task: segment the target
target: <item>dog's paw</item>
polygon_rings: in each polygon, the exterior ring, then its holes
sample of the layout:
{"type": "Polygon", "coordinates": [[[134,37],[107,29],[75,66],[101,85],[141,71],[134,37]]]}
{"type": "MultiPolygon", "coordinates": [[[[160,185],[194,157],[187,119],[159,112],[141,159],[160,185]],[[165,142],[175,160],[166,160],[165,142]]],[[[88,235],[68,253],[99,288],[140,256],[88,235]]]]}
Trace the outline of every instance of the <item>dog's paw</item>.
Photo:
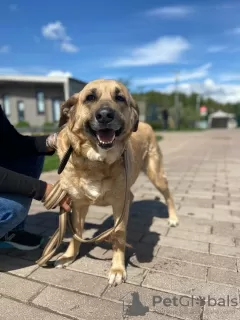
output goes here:
{"type": "Polygon", "coordinates": [[[54,266],[57,268],[65,268],[67,267],[75,261],[75,258],[73,257],[67,257],[63,255],[61,256],[54,262],[54,266]]]}
{"type": "Polygon", "coordinates": [[[119,285],[124,282],[125,282],[127,278],[127,274],[125,268],[121,268],[115,269],[117,268],[111,268],[108,277],[108,282],[110,286],[114,286],[119,285]]]}
{"type": "Polygon", "coordinates": [[[179,221],[177,217],[173,218],[169,218],[168,223],[169,226],[171,227],[175,227],[179,225],[179,221]]]}

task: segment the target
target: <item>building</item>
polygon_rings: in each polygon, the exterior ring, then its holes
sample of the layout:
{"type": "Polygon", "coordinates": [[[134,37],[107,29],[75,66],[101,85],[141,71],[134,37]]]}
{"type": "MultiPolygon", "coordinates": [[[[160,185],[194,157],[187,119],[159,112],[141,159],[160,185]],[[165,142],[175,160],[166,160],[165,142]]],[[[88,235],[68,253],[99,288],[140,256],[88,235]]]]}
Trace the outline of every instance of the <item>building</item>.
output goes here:
{"type": "Polygon", "coordinates": [[[237,122],[234,114],[225,112],[221,110],[219,110],[209,115],[208,120],[208,126],[211,128],[236,128],[237,126],[237,122]]]}
{"type": "Polygon", "coordinates": [[[80,91],[87,84],[84,82],[73,78],[67,77],[39,76],[24,76],[0,75],[0,103],[10,121],[14,125],[23,122],[27,122],[30,126],[34,126],[36,127],[41,126],[46,123],[56,123],[59,119],[61,103],[67,100],[73,94],[80,91]]]}

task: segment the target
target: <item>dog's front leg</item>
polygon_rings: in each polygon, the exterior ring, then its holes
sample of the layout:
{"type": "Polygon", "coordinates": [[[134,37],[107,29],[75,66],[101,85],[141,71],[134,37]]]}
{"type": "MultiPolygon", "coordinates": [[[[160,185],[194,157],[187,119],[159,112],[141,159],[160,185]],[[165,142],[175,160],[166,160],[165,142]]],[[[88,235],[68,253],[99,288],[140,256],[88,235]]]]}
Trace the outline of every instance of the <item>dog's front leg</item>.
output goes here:
{"type": "MultiPolygon", "coordinates": [[[[112,265],[109,274],[109,285],[117,285],[122,283],[126,281],[127,275],[125,265],[125,257],[126,237],[127,227],[129,212],[129,208],[131,203],[133,199],[133,195],[130,190],[129,193],[126,205],[125,204],[124,216],[123,220],[116,229],[116,231],[112,239],[113,256],[112,261],[112,265]]],[[[122,213],[124,201],[124,199],[117,199],[115,203],[112,205],[113,211],[114,221],[115,225],[117,221],[122,213]]]]}
{"type": "MultiPolygon", "coordinates": [[[[58,268],[66,267],[70,265],[71,263],[75,261],[76,258],[79,253],[80,246],[80,242],[73,238],[72,238],[65,253],[58,258],[55,262],[55,266],[58,268]]],[[[73,204],[72,219],[72,224],[75,231],[81,238],[83,233],[85,220],[88,210],[88,206],[82,206],[81,203],[77,202],[73,204]]]]}

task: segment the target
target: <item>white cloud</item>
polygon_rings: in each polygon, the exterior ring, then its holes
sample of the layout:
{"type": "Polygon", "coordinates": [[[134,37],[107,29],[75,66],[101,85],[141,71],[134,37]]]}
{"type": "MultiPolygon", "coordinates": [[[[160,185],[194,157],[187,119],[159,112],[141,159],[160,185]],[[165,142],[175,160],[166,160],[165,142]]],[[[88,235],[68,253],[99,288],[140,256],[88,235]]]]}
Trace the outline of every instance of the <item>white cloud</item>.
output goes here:
{"type": "Polygon", "coordinates": [[[54,70],[50,71],[47,75],[47,76],[60,77],[71,77],[72,75],[72,73],[70,72],[66,72],[59,70],[54,70]]]}
{"type": "Polygon", "coordinates": [[[0,67],[0,74],[27,74],[46,74],[47,70],[46,68],[39,66],[23,66],[21,67],[16,67],[18,68],[10,67],[0,67]]]}
{"type": "Polygon", "coordinates": [[[59,21],[55,21],[57,22],[50,23],[42,27],[42,35],[47,39],[51,40],[60,41],[61,45],[61,49],[66,52],[73,53],[77,52],[78,50],[77,46],[71,43],[72,40],[67,34],[65,26],[59,21]]]}
{"type": "MultiPolygon", "coordinates": [[[[194,92],[202,95],[205,97],[209,97],[221,103],[235,103],[240,102],[240,85],[223,84],[223,83],[220,84],[216,82],[209,78],[207,78],[201,83],[185,83],[179,84],[178,89],[179,91],[184,93],[186,94],[190,94],[194,92]]],[[[163,92],[167,92],[169,93],[174,91],[175,89],[175,85],[169,85],[169,86],[159,89],[159,91],[163,92]]]]}
{"type": "Polygon", "coordinates": [[[210,53],[216,53],[221,52],[227,49],[227,47],[225,46],[217,45],[215,46],[211,46],[206,50],[210,53]]]}
{"type": "Polygon", "coordinates": [[[190,48],[190,44],[187,40],[180,36],[171,37],[169,36],[165,36],[158,39],[154,42],[149,43],[144,46],[137,48],[133,49],[130,55],[130,57],[120,58],[110,65],[114,67],[133,66],[144,66],[160,64],[168,64],[177,62],[181,56],[183,52],[184,52],[190,48]]]}
{"type": "Polygon", "coordinates": [[[167,6],[165,7],[161,7],[152,9],[148,11],[147,10],[147,15],[152,16],[162,17],[171,18],[183,18],[190,14],[194,12],[194,11],[193,7],[187,6],[167,6]]]}
{"type": "MultiPolygon", "coordinates": [[[[203,65],[198,68],[195,69],[190,71],[180,71],[179,77],[179,81],[185,81],[204,78],[208,75],[208,72],[211,67],[211,62],[207,64],[203,65]]],[[[175,81],[175,77],[176,76],[172,75],[170,76],[152,77],[135,79],[134,82],[135,85],[150,85],[159,84],[174,83],[175,81]]]]}
{"type": "Polygon", "coordinates": [[[50,23],[42,27],[42,33],[44,37],[53,40],[65,40],[66,36],[67,37],[66,33],[65,28],[61,22],[59,21],[57,21],[53,23],[50,23]]]}
{"type": "Polygon", "coordinates": [[[19,71],[13,68],[9,67],[0,67],[0,74],[4,75],[5,74],[19,74],[19,71]]]}
{"type": "Polygon", "coordinates": [[[221,74],[219,77],[219,80],[224,82],[239,81],[240,79],[240,73],[223,73],[225,74],[221,74]]]}
{"type": "Polygon", "coordinates": [[[67,52],[74,53],[78,51],[78,47],[71,43],[67,42],[62,42],[61,47],[62,51],[67,52]]]}
{"type": "Polygon", "coordinates": [[[10,11],[16,11],[17,9],[17,5],[15,4],[10,4],[9,7],[10,11]]]}
{"type": "Polygon", "coordinates": [[[7,45],[2,45],[4,46],[0,46],[0,53],[8,53],[10,51],[10,47],[7,45]]]}

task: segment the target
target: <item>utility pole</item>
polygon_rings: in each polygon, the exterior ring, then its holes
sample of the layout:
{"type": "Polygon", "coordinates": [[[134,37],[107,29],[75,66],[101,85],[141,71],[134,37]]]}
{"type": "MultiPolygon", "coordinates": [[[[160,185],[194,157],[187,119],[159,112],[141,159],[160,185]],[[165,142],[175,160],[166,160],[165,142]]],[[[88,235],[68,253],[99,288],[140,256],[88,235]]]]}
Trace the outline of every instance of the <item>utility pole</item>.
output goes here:
{"type": "Polygon", "coordinates": [[[197,94],[196,99],[196,110],[199,115],[200,106],[201,96],[201,94],[197,94]]]}
{"type": "Polygon", "coordinates": [[[179,70],[176,74],[175,83],[175,104],[174,102],[175,108],[175,118],[176,128],[179,129],[179,97],[178,90],[179,74],[179,70]]]}

